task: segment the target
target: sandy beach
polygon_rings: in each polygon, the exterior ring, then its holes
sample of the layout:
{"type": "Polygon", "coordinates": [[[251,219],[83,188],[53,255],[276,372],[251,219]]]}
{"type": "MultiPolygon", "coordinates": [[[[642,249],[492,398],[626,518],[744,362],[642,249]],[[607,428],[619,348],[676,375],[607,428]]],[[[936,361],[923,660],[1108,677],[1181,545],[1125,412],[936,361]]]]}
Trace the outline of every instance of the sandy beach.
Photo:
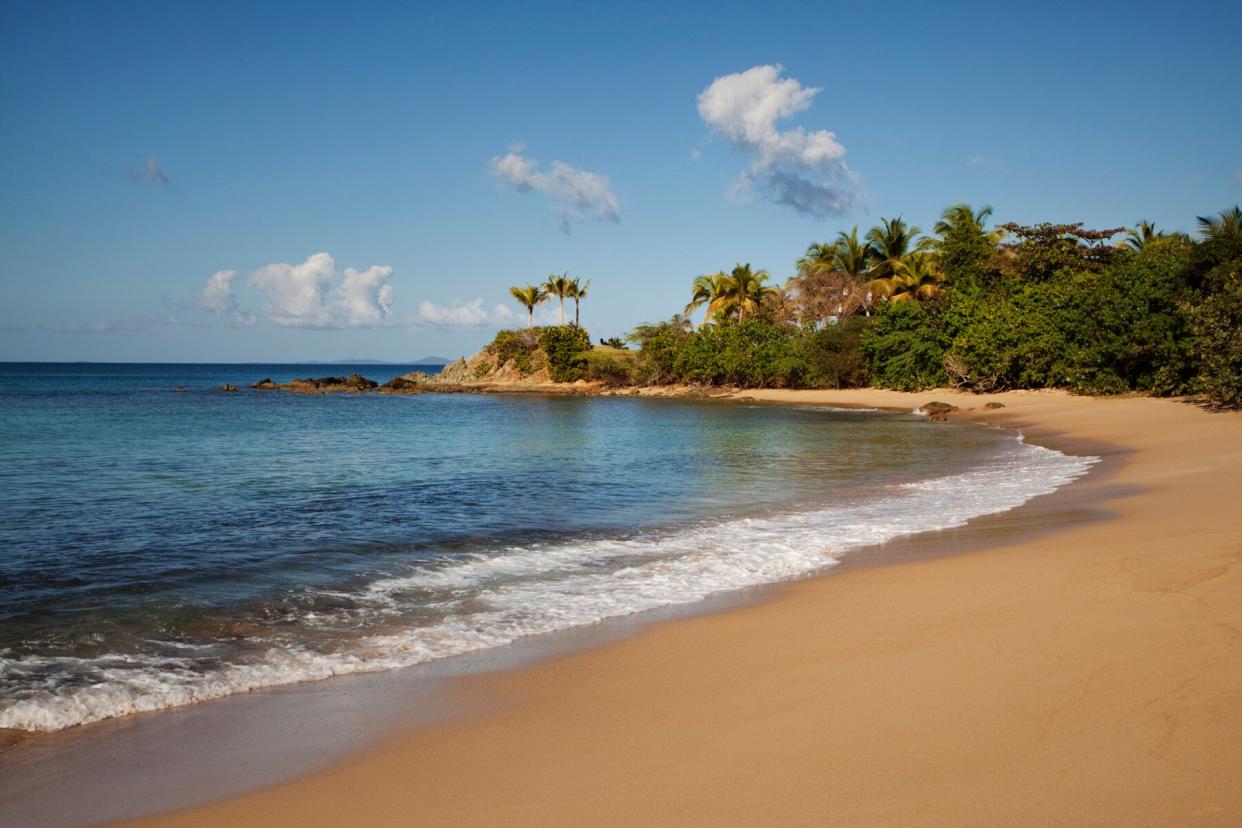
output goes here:
{"type": "MultiPolygon", "coordinates": [[[[957,554],[874,567],[856,567],[783,587],[769,600],[727,612],[660,623],[632,638],[513,671],[459,679],[444,690],[474,714],[434,726],[403,731],[328,770],[240,797],[139,822],[144,825],[672,825],[705,824],[956,825],[1238,825],[1242,813],[1242,414],[1208,412],[1188,403],[1144,398],[1090,399],[1052,392],[973,395],[860,391],[753,391],[738,395],[765,401],[907,408],[938,399],[970,410],[961,415],[1024,430],[1029,440],[1063,450],[1106,454],[1109,469],[1097,492],[1110,516],[957,554]]],[[[1091,477],[1071,490],[1090,492],[1091,477]]]]}

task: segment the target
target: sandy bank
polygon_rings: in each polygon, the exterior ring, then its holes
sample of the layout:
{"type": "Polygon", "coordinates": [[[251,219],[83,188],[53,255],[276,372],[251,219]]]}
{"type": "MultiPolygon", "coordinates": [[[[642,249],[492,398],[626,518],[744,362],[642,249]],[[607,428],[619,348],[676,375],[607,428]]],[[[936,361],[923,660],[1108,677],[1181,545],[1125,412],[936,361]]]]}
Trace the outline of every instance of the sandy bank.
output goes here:
{"type": "Polygon", "coordinates": [[[659,625],[632,639],[517,671],[463,679],[449,691],[480,713],[465,721],[396,734],[383,745],[324,772],[239,798],[149,821],[161,825],[654,824],[1237,825],[1242,815],[1242,414],[1212,414],[1186,404],[1141,398],[1094,400],[1053,393],[970,396],[862,391],[746,392],[738,396],[782,402],[910,408],[934,398],[974,409],[966,415],[1024,428],[1030,439],[1059,447],[1105,443],[1125,451],[1111,482],[1121,494],[1107,504],[1117,517],[975,553],[849,572],[791,585],[763,604],[659,625]]]}

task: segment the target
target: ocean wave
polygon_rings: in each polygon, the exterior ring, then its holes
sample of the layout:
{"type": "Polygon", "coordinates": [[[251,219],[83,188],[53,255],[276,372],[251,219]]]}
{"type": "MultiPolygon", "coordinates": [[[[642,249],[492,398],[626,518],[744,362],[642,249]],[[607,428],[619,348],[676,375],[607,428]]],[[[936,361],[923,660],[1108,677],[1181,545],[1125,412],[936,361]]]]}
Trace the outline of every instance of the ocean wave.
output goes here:
{"type": "Polygon", "coordinates": [[[846,552],[906,535],[961,526],[973,518],[1012,509],[1081,477],[1099,458],[1070,456],[1022,442],[983,468],[895,487],[886,497],[857,500],[828,508],[718,522],[624,539],[604,538],[513,547],[462,557],[374,581],[348,596],[355,606],[390,615],[413,603],[409,595],[433,593],[451,596],[442,618],[363,637],[339,652],[322,652],[305,645],[272,648],[239,661],[205,669],[189,659],[121,654],[82,660],[32,655],[0,659],[0,679],[14,680],[68,671],[87,678],[80,683],[32,688],[0,709],[0,728],[51,731],[127,714],[170,708],[263,688],[354,673],[387,670],[504,645],[524,638],[654,609],[697,602],[714,593],[793,579],[835,565],[846,552]]]}

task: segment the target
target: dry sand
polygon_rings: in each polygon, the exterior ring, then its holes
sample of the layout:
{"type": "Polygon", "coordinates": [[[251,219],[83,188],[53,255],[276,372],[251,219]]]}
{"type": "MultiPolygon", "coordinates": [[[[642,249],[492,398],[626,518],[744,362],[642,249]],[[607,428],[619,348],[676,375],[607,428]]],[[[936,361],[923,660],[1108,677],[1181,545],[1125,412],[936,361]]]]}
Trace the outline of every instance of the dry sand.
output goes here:
{"type": "Polygon", "coordinates": [[[968,416],[1024,427],[1031,440],[1063,449],[1106,444],[1118,449],[1109,482],[1111,517],[965,554],[849,571],[790,585],[765,602],[719,614],[666,622],[624,641],[511,672],[465,678],[446,690],[476,713],[462,720],[392,735],[385,743],[327,771],[209,806],[148,821],[159,825],[674,825],[705,824],[940,825],[1242,825],[1242,414],[1206,412],[1186,403],[1139,398],[1095,400],[1054,393],[973,396],[855,392],[746,392],[743,396],[789,402],[911,407],[935,398],[973,409],[968,416]],[[989,399],[1006,404],[999,412],[980,410],[989,399]]]}

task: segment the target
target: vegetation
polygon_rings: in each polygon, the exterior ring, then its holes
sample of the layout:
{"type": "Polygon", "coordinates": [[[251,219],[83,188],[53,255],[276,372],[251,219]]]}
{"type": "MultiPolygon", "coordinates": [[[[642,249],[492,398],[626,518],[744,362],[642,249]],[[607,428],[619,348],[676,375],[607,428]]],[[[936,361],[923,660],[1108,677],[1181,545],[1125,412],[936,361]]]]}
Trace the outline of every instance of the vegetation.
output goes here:
{"type": "Polygon", "coordinates": [[[555,275],[544,285],[512,289],[529,313],[550,294],[562,299],[562,324],[527,333],[501,332],[491,349],[520,367],[545,363],[554,379],[587,378],[610,384],[692,384],[782,387],[844,387],[869,385],[912,391],[947,385],[978,391],[1056,387],[1080,393],[1205,394],[1221,405],[1242,406],[1242,211],[1236,208],[1199,219],[1199,239],[1163,231],[1147,220],[1131,228],[1089,229],[1081,223],[987,226],[993,210],[956,203],[945,210],[929,237],[897,216],[862,233],[855,227],[807,247],[784,286],[748,263],[694,278],[685,310],[666,322],[638,326],[628,338],[640,348],[632,352],[616,337],[593,348],[579,324],[578,304],[590,283],[555,275]],[[563,299],[575,299],[574,322],[564,325],[563,299]]]}
{"type": "Polygon", "coordinates": [[[528,329],[533,328],[533,317],[534,309],[548,298],[548,293],[545,287],[527,283],[525,286],[515,286],[510,288],[510,293],[528,312],[528,329]]]}

